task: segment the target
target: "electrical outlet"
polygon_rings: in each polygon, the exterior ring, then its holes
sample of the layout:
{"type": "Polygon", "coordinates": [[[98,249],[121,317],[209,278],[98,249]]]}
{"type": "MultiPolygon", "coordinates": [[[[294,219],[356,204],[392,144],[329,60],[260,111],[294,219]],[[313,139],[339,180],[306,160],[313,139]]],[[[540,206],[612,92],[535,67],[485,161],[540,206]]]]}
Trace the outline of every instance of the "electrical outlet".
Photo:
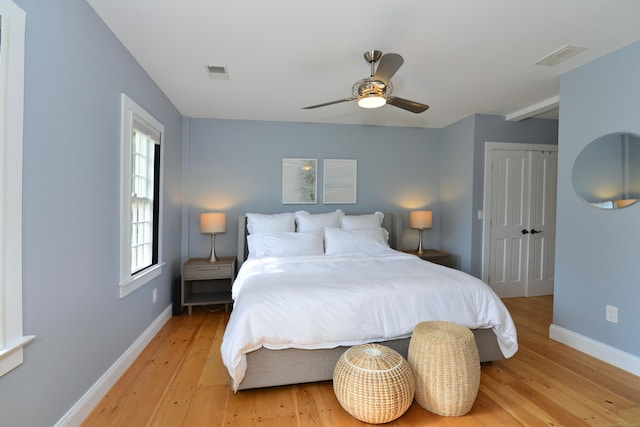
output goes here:
{"type": "Polygon", "coordinates": [[[606,320],[613,323],[618,323],[618,308],[614,306],[606,305],[606,320]]]}
{"type": "Polygon", "coordinates": [[[157,301],[157,288],[154,288],[152,294],[152,302],[155,304],[157,301]]]}

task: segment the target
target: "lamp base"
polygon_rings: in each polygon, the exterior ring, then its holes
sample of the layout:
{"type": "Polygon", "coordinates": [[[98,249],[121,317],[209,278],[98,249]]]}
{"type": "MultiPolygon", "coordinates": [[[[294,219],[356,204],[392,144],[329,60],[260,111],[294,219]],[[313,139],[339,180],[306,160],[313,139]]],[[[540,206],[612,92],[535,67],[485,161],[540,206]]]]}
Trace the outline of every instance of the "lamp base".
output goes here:
{"type": "Polygon", "coordinates": [[[215,253],[215,235],[213,232],[211,235],[211,249],[210,253],[209,260],[210,263],[214,263],[218,261],[218,260],[215,253]]]}
{"type": "Polygon", "coordinates": [[[423,245],[423,229],[419,229],[419,243],[417,251],[417,254],[420,255],[424,254],[423,245]]]}

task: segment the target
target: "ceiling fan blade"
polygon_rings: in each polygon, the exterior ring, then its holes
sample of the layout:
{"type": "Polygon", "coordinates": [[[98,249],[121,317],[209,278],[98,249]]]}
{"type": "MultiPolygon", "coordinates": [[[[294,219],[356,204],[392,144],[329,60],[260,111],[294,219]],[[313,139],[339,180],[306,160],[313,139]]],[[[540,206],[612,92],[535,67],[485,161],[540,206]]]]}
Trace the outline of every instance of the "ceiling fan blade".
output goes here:
{"type": "Polygon", "coordinates": [[[399,108],[415,113],[421,113],[429,109],[429,106],[424,104],[397,97],[387,97],[387,103],[399,108]]]}
{"type": "Polygon", "coordinates": [[[358,98],[352,97],[348,97],[350,98],[346,98],[339,100],[332,101],[320,104],[304,107],[302,108],[305,109],[313,109],[317,108],[331,105],[344,102],[351,101],[356,99],[358,98]]]}
{"type": "Polygon", "coordinates": [[[377,80],[382,81],[386,86],[389,81],[402,65],[404,61],[401,55],[394,53],[389,53],[383,55],[380,60],[379,64],[374,76],[373,75],[373,80],[377,80]]]}

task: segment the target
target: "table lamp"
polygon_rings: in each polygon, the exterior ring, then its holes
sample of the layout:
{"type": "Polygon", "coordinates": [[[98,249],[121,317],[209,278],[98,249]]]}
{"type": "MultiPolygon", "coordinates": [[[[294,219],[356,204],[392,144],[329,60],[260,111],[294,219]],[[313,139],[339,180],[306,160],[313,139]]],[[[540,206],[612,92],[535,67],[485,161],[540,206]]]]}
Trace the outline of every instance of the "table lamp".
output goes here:
{"type": "Polygon", "coordinates": [[[216,213],[202,213],[200,216],[200,229],[201,233],[211,234],[211,250],[209,260],[212,263],[217,262],[215,251],[215,234],[226,232],[226,213],[214,212],[216,213]]]}
{"type": "Polygon", "coordinates": [[[410,228],[419,230],[419,244],[417,252],[420,255],[424,253],[422,239],[423,241],[423,229],[432,229],[432,211],[411,211],[409,221],[410,228]]]}

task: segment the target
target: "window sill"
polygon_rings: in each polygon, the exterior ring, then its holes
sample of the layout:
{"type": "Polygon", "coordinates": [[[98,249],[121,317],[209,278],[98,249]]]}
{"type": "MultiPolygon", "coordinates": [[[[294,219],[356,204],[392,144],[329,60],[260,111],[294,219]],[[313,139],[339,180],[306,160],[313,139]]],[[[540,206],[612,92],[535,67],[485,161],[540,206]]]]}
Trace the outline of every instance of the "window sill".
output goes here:
{"type": "Polygon", "coordinates": [[[36,338],[34,335],[30,335],[22,337],[1,350],[0,351],[0,376],[2,376],[21,364],[23,360],[22,349],[36,338]]]}
{"type": "Polygon", "coordinates": [[[128,280],[124,281],[119,284],[120,299],[128,295],[141,287],[150,281],[157,277],[159,277],[162,272],[162,267],[165,263],[162,262],[134,276],[127,278],[128,280]]]}

